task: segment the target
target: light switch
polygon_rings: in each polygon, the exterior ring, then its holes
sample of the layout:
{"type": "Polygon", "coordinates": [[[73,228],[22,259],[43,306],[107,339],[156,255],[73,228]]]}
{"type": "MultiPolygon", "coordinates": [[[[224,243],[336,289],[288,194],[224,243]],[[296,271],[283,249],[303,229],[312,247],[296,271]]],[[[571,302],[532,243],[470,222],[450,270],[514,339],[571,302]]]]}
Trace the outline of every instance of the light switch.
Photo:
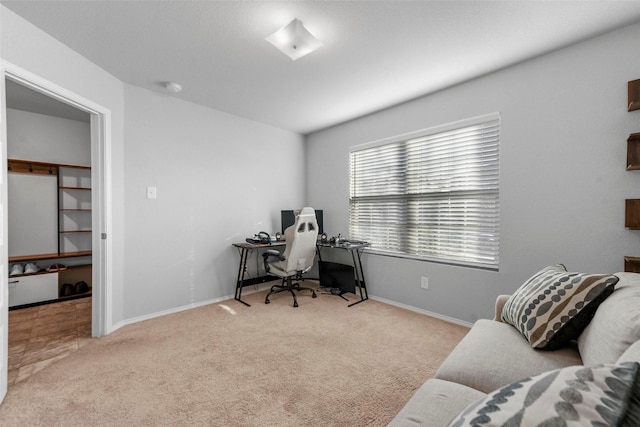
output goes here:
{"type": "Polygon", "coordinates": [[[146,191],[147,197],[147,199],[156,199],[157,197],[157,189],[158,188],[149,186],[148,188],[147,186],[147,193],[146,191]]]}

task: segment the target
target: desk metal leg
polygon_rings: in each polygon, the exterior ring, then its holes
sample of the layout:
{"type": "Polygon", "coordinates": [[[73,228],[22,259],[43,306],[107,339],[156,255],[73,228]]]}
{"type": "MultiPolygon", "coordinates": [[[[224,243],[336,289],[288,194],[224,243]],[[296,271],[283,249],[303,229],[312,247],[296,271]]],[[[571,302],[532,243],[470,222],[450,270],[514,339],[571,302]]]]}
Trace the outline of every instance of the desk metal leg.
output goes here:
{"type": "Polygon", "coordinates": [[[241,300],[241,295],[244,279],[244,275],[246,270],[246,266],[249,250],[246,248],[242,248],[240,251],[240,259],[238,275],[237,282],[234,299],[240,302],[245,305],[250,307],[251,305],[241,300]]]}
{"type": "Polygon", "coordinates": [[[359,287],[360,291],[360,300],[348,305],[348,307],[355,305],[364,301],[368,299],[368,294],[365,281],[364,274],[361,261],[361,250],[357,249],[351,251],[354,267],[357,283],[359,287]]]}

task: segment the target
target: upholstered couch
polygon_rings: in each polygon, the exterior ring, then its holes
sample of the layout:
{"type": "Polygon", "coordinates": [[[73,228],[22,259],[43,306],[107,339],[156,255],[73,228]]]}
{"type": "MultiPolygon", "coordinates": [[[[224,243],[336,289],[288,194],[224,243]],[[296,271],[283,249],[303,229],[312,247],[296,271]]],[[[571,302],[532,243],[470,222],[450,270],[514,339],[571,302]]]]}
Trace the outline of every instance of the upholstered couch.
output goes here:
{"type": "MultiPolygon", "coordinates": [[[[476,424],[460,421],[460,414],[477,402],[484,400],[483,418],[491,418],[497,409],[503,409],[495,402],[505,402],[533,381],[526,382],[519,381],[525,378],[538,376],[551,378],[546,374],[596,366],[618,367],[623,361],[640,362],[640,273],[619,273],[614,275],[618,280],[605,295],[596,302],[595,313],[589,313],[578,336],[553,350],[534,349],[528,337],[517,327],[503,321],[504,317],[509,317],[504,307],[514,298],[503,294],[497,298],[494,320],[483,319],[476,322],[468,333],[443,363],[433,378],[425,382],[392,421],[389,426],[427,426],[432,427],[447,426],[457,419],[452,425],[503,425],[489,422],[476,424]],[[569,368],[576,365],[580,368],[569,368]]],[[[634,377],[629,380],[632,384],[624,390],[627,398],[640,390],[635,378],[638,364],[625,364],[625,373],[634,377]]],[[[543,402],[545,409],[532,409],[528,412],[558,411],[563,405],[567,405],[566,389],[559,406],[558,402],[543,402]]],[[[508,425],[535,425],[522,420],[519,414],[512,419],[518,421],[508,425]]],[[[599,425],[640,425],[637,418],[629,424],[627,417],[627,424],[605,423],[599,425]]],[[[583,406],[597,407],[596,403],[591,403],[584,397],[583,406]]],[[[637,416],[638,405],[636,400],[631,416],[637,416]]],[[[626,407],[619,410],[629,412],[626,407]]],[[[530,390],[527,398],[532,399],[530,390]]],[[[585,425],[579,422],[571,425],[585,425]]]]}

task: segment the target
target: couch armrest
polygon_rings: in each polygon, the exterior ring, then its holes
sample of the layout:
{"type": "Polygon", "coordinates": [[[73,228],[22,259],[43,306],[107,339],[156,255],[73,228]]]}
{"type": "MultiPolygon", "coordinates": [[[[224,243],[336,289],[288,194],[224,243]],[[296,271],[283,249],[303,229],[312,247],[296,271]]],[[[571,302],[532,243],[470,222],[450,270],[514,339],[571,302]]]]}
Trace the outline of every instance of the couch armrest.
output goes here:
{"type": "Polygon", "coordinates": [[[495,316],[493,320],[500,322],[503,322],[501,316],[502,310],[505,304],[510,297],[510,295],[499,295],[496,300],[495,307],[495,316]]]}

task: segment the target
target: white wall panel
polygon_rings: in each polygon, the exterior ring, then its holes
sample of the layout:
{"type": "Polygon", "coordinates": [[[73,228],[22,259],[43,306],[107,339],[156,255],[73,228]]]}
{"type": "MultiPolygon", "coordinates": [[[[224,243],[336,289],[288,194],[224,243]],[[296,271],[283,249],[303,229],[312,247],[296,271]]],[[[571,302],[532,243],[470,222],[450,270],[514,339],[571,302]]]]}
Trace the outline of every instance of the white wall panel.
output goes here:
{"type": "Polygon", "coordinates": [[[57,253],[58,249],[58,196],[57,177],[53,176],[37,174],[9,173],[8,178],[8,257],[18,256],[57,253]]]}

